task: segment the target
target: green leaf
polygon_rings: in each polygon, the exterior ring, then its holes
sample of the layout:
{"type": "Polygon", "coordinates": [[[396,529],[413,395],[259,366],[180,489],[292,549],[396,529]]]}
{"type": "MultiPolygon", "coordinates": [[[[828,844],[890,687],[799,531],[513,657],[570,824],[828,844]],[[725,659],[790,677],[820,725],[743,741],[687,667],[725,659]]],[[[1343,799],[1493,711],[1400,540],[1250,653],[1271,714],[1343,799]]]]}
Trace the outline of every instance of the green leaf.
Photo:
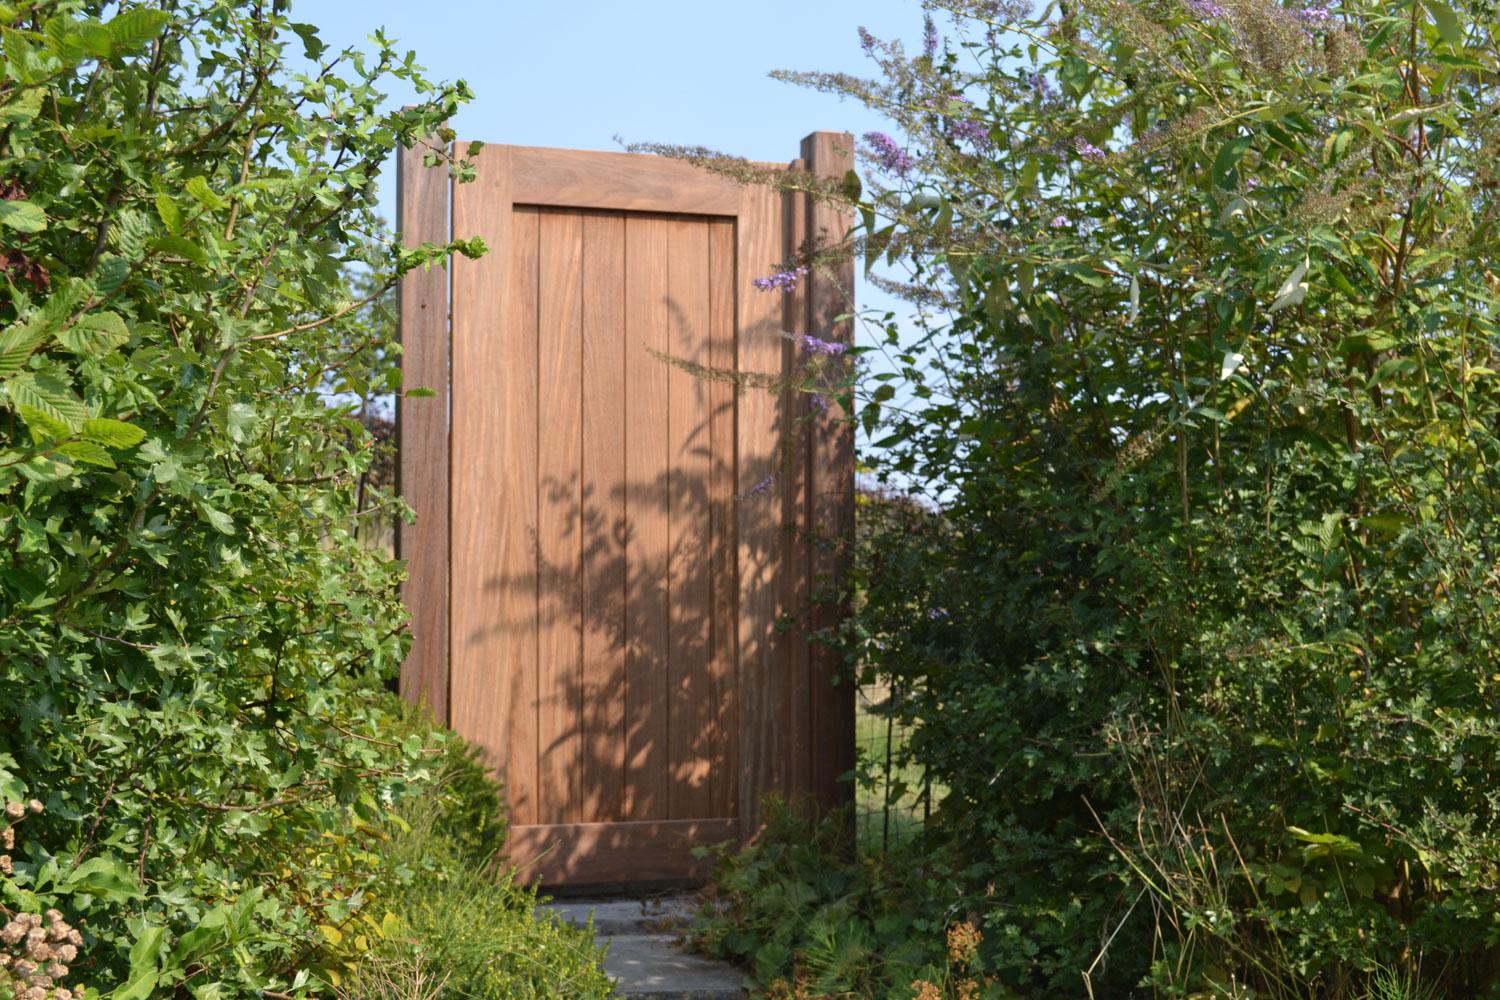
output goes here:
{"type": "Polygon", "coordinates": [[[198,507],[200,515],[214,528],[221,533],[227,535],[235,535],[235,527],[233,519],[222,511],[202,502],[198,507]]]}
{"type": "Polygon", "coordinates": [[[115,468],[116,464],[107,450],[96,443],[85,441],[77,441],[64,444],[57,448],[57,453],[79,462],[96,465],[108,468],[115,468]]]}
{"type": "Polygon", "coordinates": [[[21,200],[0,200],[0,224],[22,233],[36,233],[45,230],[47,226],[47,220],[41,208],[32,202],[21,200]]]}
{"type": "Polygon", "coordinates": [[[98,897],[112,903],[124,902],[138,898],[141,894],[133,872],[130,867],[118,859],[106,856],[97,856],[84,861],[69,873],[59,887],[61,891],[69,894],[84,893],[98,897]]]}
{"type": "Polygon", "coordinates": [[[111,312],[99,312],[85,315],[76,323],[58,334],[58,341],[70,352],[82,355],[101,355],[129,341],[130,332],[125,322],[118,314],[111,312]]]}
{"type": "Polygon", "coordinates": [[[28,406],[18,406],[17,411],[35,439],[39,441],[53,441],[72,437],[73,429],[66,424],[35,408],[28,406]]]}
{"type": "Polygon", "coordinates": [[[1442,41],[1450,45],[1456,46],[1462,42],[1464,33],[1459,18],[1453,9],[1442,0],[1424,0],[1442,41]]]}
{"type": "Polygon", "coordinates": [[[18,407],[26,406],[42,412],[51,418],[73,428],[79,427],[88,416],[86,407],[73,393],[69,386],[53,375],[42,373],[23,372],[12,377],[4,386],[13,404],[18,407]]]}
{"type": "Polygon", "coordinates": [[[21,370],[35,350],[48,339],[49,331],[46,325],[37,321],[14,325],[0,335],[0,379],[6,378],[21,370]]]}
{"type": "Polygon", "coordinates": [[[1235,188],[1238,180],[1237,166],[1254,141],[1250,136],[1240,136],[1228,141],[1220,148],[1212,168],[1212,181],[1215,186],[1225,189],[1235,188]]]}
{"type": "Polygon", "coordinates": [[[427,398],[436,396],[436,392],[433,388],[427,387],[417,387],[406,391],[402,394],[407,398],[427,398]]]}
{"type": "Polygon", "coordinates": [[[159,193],[155,199],[155,207],[159,217],[170,234],[175,235],[180,233],[182,220],[180,211],[170,196],[164,193],[159,193]]]}
{"type": "Polygon", "coordinates": [[[83,439],[100,445],[115,448],[129,448],[138,444],[145,438],[145,431],[126,422],[110,418],[89,418],[82,423],[81,434],[83,439]]]}
{"type": "Polygon", "coordinates": [[[171,21],[171,15],[165,11],[142,6],[124,10],[105,25],[108,30],[117,53],[132,49],[154,38],[171,21]]]}
{"type": "Polygon", "coordinates": [[[196,176],[189,179],[184,186],[184,190],[195,200],[209,209],[218,210],[228,207],[228,201],[215,192],[209,187],[207,179],[202,176],[196,176]]]}

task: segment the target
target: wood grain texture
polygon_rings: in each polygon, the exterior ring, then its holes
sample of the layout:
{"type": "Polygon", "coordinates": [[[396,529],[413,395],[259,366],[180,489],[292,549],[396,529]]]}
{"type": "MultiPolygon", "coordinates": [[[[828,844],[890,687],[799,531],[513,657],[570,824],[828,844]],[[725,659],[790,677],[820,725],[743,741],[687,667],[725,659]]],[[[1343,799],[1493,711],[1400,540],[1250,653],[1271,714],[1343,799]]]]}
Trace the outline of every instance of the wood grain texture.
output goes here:
{"type": "Polygon", "coordinates": [[[520,204],[569,208],[709,215],[731,215],[737,210],[739,190],[735,183],[679,160],[634,154],[509,146],[515,165],[515,201],[520,204]]]}
{"type": "Polygon", "coordinates": [[[520,867],[519,877],[523,882],[573,886],[706,878],[710,874],[712,859],[695,859],[692,850],[735,840],[738,830],[735,819],[703,820],[596,823],[511,827],[507,848],[509,858],[520,867]]]}
{"type": "MultiPolygon", "coordinates": [[[[738,731],[739,763],[738,811],[744,837],[753,836],[761,826],[760,803],[766,792],[781,789],[785,774],[787,694],[786,660],[775,628],[783,607],[781,590],[782,530],[779,521],[782,468],[779,444],[785,429],[780,393],[748,387],[738,399],[736,498],[737,526],[739,677],[738,731]]],[[[760,185],[742,188],[736,239],[738,320],[736,335],[737,370],[743,375],[766,374],[779,378],[783,364],[782,305],[777,297],[751,288],[751,280],[772,270],[781,260],[784,249],[782,196],[760,185]]]]}
{"type": "Polygon", "coordinates": [[[633,214],[626,219],[625,338],[626,399],[625,428],[625,461],[627,590],[626,601],[626,770],[623,813],[634,820],[667,820],[669,813],[668,761],[670,690],[667,662],[671,642],[669,579],[670,530],[669,509],[671,454],[668,435],[668,366],[662,358],[669,352],[668,251],[668,223],[658,218],[633,214]]]}
{"type": "Polygon", "coordinates": [[[545,210],[540,213],[538,325],[538,482],[539,486],[538,547],[540,578],[538,688],[538,821],[544,823],[577,823],[581,817],[581,719],[583,704],[581,661],[581,558],[582,218],[579,214],[545,210]]]}
{"type": "MultiPolygon", "coordinates": [[[[733,382],[718,378],[708,384],[710,423],[710,477],[708,494],[711,541],[708,570],[711,611],[711,630],[707,700],[711,738],[708,748],[710,768],[709,816],[734,817],[738,808],[737,685],[736,645],[738,636],[736,535],[737,523],[734,510],[736,437],[735,432],[736,394],[733,382]]],[[[716,220],[709,223],[709,326],[708,331],[709,365],[718,372],[735,371],[736,250],[734,221],[716,220]]]]}
{"type": "Polygon", "coordinates": [[[625,520],[626,445],[625,216],[590,214],[583,216],[582,347],[582,613],[581,816],[590,821],[621,820],[625,765],[625,609],[626,605],[625,520]]]}
{"type": "Polygon", "coordinates": [[[453,286],[452,653],[450,716],[453,727],[477,744],[510,790],[513,819],[524,823],[535,815],[536,533],[536,213],[513,214],[509,194],[509,163],[504,148],[485,148],[478,159],[479,180],[455,188],[454,221],[460,232],[482,236],[495,249],[483,258],[455,260],[453,286]],[[494,450],[496,440],[509,443],[503,451],[494,450]]]}
{"type": "MultiPolygon", "coordinates": [[[[396,556],[407,561],[408,575],[400,590],[411,617],[412,644],[400,671],[400,692],[408,700],[427,703],[438,720],[448,720],[449,614],[449,378],[448,273],[445,268],[409,271],[398,286],[398,329],[401,342],[403,381],[408,388],[427,387],[435,391],[433,397],[408,399],[398,393],[396,403],[398,450],[397,489],[416,514],[416,522],[397,526],[396,556]]],[[[423,167],[422,158],[433,139],[399,152],[397,226],[399,239],[408,245],[449,240],[450,179],[446,167],[423,167]]]]}
{"type": "MultiPolygon", "coordinates": [[[[810,611],[810,551],[808,535],[811,415],[809,397],[802,389],[804,351],[794,336],[808,333],[808,280],[804,280],[783,296],[783,330],[792,335],[782,341],[782,371],[789,384],[783,398],[787,424],[784,464],[786,478],[781,492],[782,556],[781,580],[785,620],[790,623],[783,634],[782,652],[786,659],[787,750],[784,779],[787,797],[800,801],[812,793],[810,611]]],[[[808,194],[796,190],[783,193],[784,261],[798,260],[807,234],[808,194]]],[[[806,170],[806,162],[798,157],[787,166],[794,171],[806,170]]]]}
{"type": "MultiPolygon", "coordinates": [[[[853,413],[845,413],[837,401],[830,399],[828,409],[810,425],[809,529],[811,538],[811,582],[814,600],[811,622],[814,633],[833,630],[848,612],[844,585],[852,550],[855,514],[853,413]]],[[[839,778],[854,767],[854,686],[837,651],[824,643],[812,647],[812,677],[809,728],[818,751],[812,755],[812,786],[819,805],[827,810],[852,799],[853,786],[839,778]]],[[[853,259],[840,261],[831,272],[815,271],[808,285],[808,327],[811,334],[827,340],[850,344],[853,330],[849,321],[836,318],[853,311],[853,259]]],[[[841,178],[853,167],[853,137],[847,133],[815,132],[803,139],[802,155],[810,171],[822,177],[841,178]]],[[[850,217],[829,204],[808,202],[808,237],[820,246],[842,242],[852,223],[850,217]]]]}
{"type": "MultiPolygon", "coordinates": [[[[670,588],[671,642],[668,663],[671,691],[669,740],[670,800],[670,819],[707,818],[711,801],[711,679],[709,673],[712,607],[710,582],[711,522],[709,503],[711,460],[709,381],[675,364],[668,371],[668,430],[671,460],[670,497],[670,588]]],[[[706,221],[677,218],[668,220],[669,347],[674,358],[707,367],[711,360],[709,345],[708,228],[706,221]]]]}

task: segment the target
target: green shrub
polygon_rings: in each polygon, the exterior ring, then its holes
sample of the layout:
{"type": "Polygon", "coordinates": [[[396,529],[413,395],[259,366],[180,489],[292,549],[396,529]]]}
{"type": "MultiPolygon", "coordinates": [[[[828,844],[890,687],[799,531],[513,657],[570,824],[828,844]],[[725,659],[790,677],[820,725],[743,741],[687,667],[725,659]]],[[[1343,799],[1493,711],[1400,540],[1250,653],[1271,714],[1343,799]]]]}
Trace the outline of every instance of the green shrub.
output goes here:
{"type": "Polygon", "coordinates": [[[983,962],[966,941],[975,930],[967,915],[943,910],[940,887],[929,883],[935,874],[917,843],[904,845],[886,856],[856,852],[848,816],[838,812],[814,823],[801,811],[774,800],[767,802],[766,827],[747,849],[720,854],[708,902],[700,909],[689,936],[693,946],[713,956],[732,960],[747,967],[767,997],[850,997],[910,1000],[925,982],[938,991],[926,1000],[954,997],[997,998],[1007,995],[985,980],[983,962]]]}
{"type": "Polygon", "coordinates": [[[1495,905],[1500,718],[1499,575],[1500,362],[1497,37],[1492,3],[1343,1],[1324,8],[1293,0],[1093,0],[1056,5],[950,0],[955,36],[912,52],[866,37],[880,79],[808,74],[800,80],[858,96],[893,116],[898,136],[871,135],[859,250],[903,265],[934,326],[912,337],[890,326],[883,346],[896,381],[874,384],[860,413],[879,445],[865,454],[880,478],[928,498],[934,512],[922,530],[886,533],[850,640],[898,688],[915,758],[947,791],[932,830],[942,904],[983,914],[985,959],[1010,987],[1039,996],[1110,994],[1355,998],[1396,979],[1449,996],[1494,996],[1500,987],[1500,914],[1495,905]]]}
{"type": "MultiPolygon", "coordinates": [[[[464,86],[437,87],[378,34],[369,53],[333,53],[280,2],[28,0],[0,4],[5,60],[0,66],[0,583],[0,756],[46,808],[2,885],[7,904],[51,897],[86,940],[75,973],[117,997],[307,995],[378,929],[385,810],[422,762],[414,747],[392,756],[367,692],[393,674],[405,648],[397,562],[359,542],[358,524],[396,515],[391,497],[357,495],[373,452],[358,401],[399,388],[380,302],[400,271],[478,246],[403,248],[383,237],[375,213],[375,177],[383,159],[438,127],[467,95],[464,86]],[[383,82],[415,89],[414,108],[384,113],[383,82]],[[350,271],[362,273],[363,293],[351,293],[350,271]]],[[[483,824],[466,835],[477,846],[491,833],[483,824]]]]}

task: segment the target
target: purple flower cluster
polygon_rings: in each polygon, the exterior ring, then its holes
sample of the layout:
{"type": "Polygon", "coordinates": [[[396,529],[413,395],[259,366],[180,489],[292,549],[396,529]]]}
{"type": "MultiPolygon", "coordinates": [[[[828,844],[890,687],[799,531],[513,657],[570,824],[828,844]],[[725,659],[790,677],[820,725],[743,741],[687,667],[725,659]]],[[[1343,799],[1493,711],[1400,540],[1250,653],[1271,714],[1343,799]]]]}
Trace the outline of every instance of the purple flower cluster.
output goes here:
{"type": "Polygon", "coordinates": [[[742,500],[767,493],[771,488],[776,480],[774,474],[767,476],[761,480],[744,493],[740,494],[738,498],[742,500]]]}
{"type": "Polygon", "coordinates": [[[864,139],[883,169],[892,174],[905,175],[912,166],[911,158],[890,136],[882,132],[869,132],[864,135],[864,139]]]}
{"type": "Polygon", "coordinates": [[[949,117],[945,119],[951,135],[959,139],[965,139],[979,145],[987,145],[989,141],[989,134],[987,126],[982,122],[966,119],[949,117]]]}
{"type": "Polygon", "coordinates": [[[1086,160],[1097,162],[1103,161],[1107,156],[1106,152],[1093,144],[1082,136],[1077,136],[1074,142],[1075,149],[1079,156],[1086,160]]]}
{"type": "Polygon", "coordinates": [[[1185,0],[1185,5],[1189,12],[1199,17],[1207,19],[1215,19],[1224,17],[1227,13],[1226,9],[1212,0],[1185,0]]]}
{"type": "Polygon", "coordinates": [[[1059,214],[1053,217],[1049,223],[1050,227],[1056,229],[1065,228],[1070,225],[1070,221],[1066,215],[1059,214]]]}
{"type": "Polygon", "coordinates": [[[867,29],[862,26],[858,28],[858,34],[862,48],[866,55],[872,56],[877,45],[878,41],[867,29]]]}
{"type": "Polygon", "coordinates": [[[1033,73],[1030,78],[1030,84],[1032,88],[1043,101],[1049,100],[1054,94],[1054,90],[1050,81],[1047,77],[1039,73],[1033,73]]]}
{"type": "Polygon", "coordinates": [[[847,347],[844,343],[826,341],[810,335],[801,335],[798,339],[804,349],[810,354],[821,356],[838,356],[843,354],[847,347]]]}
{"type": "Polygon", "coordinates": [[[793,269],[777,272],[770,275],[752,280],[752,284],[757,290],[764,291],[778,290],[788,292],[795,290],[799,281],[807,272],[807,267],[798,267],[793,269]]]}
{"type": "Polygon", "coordinates": [[[1333,19],[1333,15],[1328,7],[1319,5],[1290,11],[1291,15],[1305,27],[1311,29],[1316,29],[1328,26],[1333,19]]]}
{"type": "Polygon", "coordinates": [[[812,411],[820,415],[826,414],[829,404],[828,400],[822,393],[814,393],[810,399],[810,407],[812,411]]]}
{"type": "Polygon", "coordinates": [[[934,20],[930,15],[925,15],[924,22],[923,53],[928,59],[932,59],[936,54],[938,48],[939,40],[934,20]]]}

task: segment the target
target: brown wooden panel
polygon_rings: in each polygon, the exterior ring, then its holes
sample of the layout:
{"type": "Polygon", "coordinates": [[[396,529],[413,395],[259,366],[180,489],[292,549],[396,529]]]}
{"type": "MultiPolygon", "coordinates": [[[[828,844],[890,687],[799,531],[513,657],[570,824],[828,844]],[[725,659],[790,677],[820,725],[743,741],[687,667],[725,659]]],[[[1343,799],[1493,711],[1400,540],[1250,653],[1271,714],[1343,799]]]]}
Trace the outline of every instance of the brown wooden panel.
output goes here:
{"type": "Polygon", "coordinates": [[[587,215],[583,217],[582,393],[582,603],[583,659],[581,793],[582,816],[590,821],[623,820],[621,808],[625,765],[625,498],[626,456],[625,220],[622,215],[587,215]]]}
{"type": "MultiPolygon", "coordinates": [[[[739,605],[739,814],[746,837],[760,828],[760,801],[765,793],[781,787],[785,768],[786,672],[775,628],[782,609],[779,575],[782,556],[778,438],[784,427],[780,393],[749,387],[739,396],[737,438],[737,546],[739,605]]],[[[781,302],[777,293],[753,290],[751,280],[774,269],[784,255],[781,195],[762,186],[743,187],[736,239],[738,318],[736,337],[737,368],[743,375],[766,374],[779,377],[782,363],[781,302]]]]}
{"type": "MultiPolygon", "coordinates": [[[[416,513],[416,522],[397,526],[396,556],[407,561],[408,575],[400,590],[411,616],[412,644],[401,669],[400,692],[409,701],[425,701],[439,720],[447,722],[449,639],[449,471],[448,412],[449,378],[448,272],[437,268],[408,272],[399,285],[398,321],[402,348],[403,381],[407,388],[433,388],[434,397],[397,398],[398,491],[416,513]]],[[[401,151],[398,158],[397,236],[406,244],[449,240],[449,202],[452,187],[446,165],[423,167],[422,159],[432,140],[401,151]]]]}
{"type": "MultiPolygon", "coordinates": [[[[669,765],[672,777],[669,817],[675,820],[710,816],[711,681],[709,671],[712,608],[710,579],[711,527],[709,504],[711,461],[709,382],[675,364],[668,373],[668,418],[671,453],[670,518],[671,547],[670,582],[671,607],[669,765]]],[[[702,220],[668,220],[669,342],[673,357],[705,367],[709,365],[708,225],[702,220]]]]}
{"type": "MultiPolygon", "coordinates": [[[[736,816],[738,804],[736,727],[737,679],[736,657],[737,627],[737,602],[736,519],[734,515],[735,469],[735,390],[732,382],[720,379],[709,382],[710,456],[709,510],[711,521],[711,550],[708,570],[711,606],[711,633],[708,702],[712,740],[709,746],[710,776],[709,815],[721,817],[736,816]]],[[[736,297],[735,226],[732,220],[715,220],[709,224],[709,364],[718,372],[732,373],[735,369],[735,319],[736,297]]]]}
{"type": "MultiPolygon", "coordinates": [[[[795,337],[786,337],[782,345],[782,369],[792,383],[783,399],[787,419],[783,465],[786,484],[781,492],[782,554],[781,585],[788,626],[783,634],[783,653],[787,659],[787,739],[785,793],[795,800],[811,794],[811,663],[809,646],[810,556],[807,533],[809,468],[810,398],[801,390],[803,351],[795,337]]],[[[791,190],[784,195],[785,261],[795,261],[802,250],[806,234],[808,194],[791,190]]],[[[807,333],[807,279],[783,296],[784,331],[792,335],[807,333]]],[[[787,166],[797,172],[807,168],[800,157],[787,166]]]]}
{"type": "Polygon", "coordinates": [[[538,689],[538,821],[542,823],[578,822],[581,816],[580,785],[582,686],[581,663],[581,482],[580,478],[582,358],[581,286],[582,272],[582,217],[578,214],[545,210],[540,213],[538,325],[539,391],[538,414],[538,549],[540,574],[538,689]]]}
{"type": "Polygon", "coordinates": [[[479,745],[510,789],[513,819],[521,823],[535,816],[536,529],[536,213],[513,216],[509,194],[508,158],[504,147],[486,147],[478,159],[479,180],[455,188],[454,218],[463,233],[483,236],[496,250],[477,261],[455,260],[453,284],[454,329],[452,411],[452,655],[450,717],[454,728],[479,745]]]}
{"type": "Polygon", "coordinates": [[[605,152],[510,146],[515,164],[515,203],[568,208],[731,216],[738,209],[738,185],[682,161],[661,157],[605,152]]]}
{"type": "Polygon", "coordinates": [[[539,826],[512,826],[509,833],[508,854],[520,867],[519,878],[528,883],[576,885],[704,878],[711,872],[712,860],[693,858],[692,848],[734,841],[739,831],[734,819],[593,823],[539,826]]]}
{"type": "Polygon", "coordinates": [[[635,214],[626,218],[625,345],[626,392],[625,459],[627,587],[626,598],[626,773],[623,814],[635,820],[664,820],[669,816],[668,745],[670,691],[667,664],[670,645],[669,584],[669,512],[670,458],[667,405],[669,368],[661,358],[668,350],[667,221],[635,214]]]}
{"type": "MultiPolygon", "coordinates": [[[[811,622],[814,632],[833,630],[846,612],[842,588],[851,554],[854,526],[854,430],[836,400],[830,400],[827,410],[810,424],[810,485],[811,579],[815,600],[811,622]]],[[[817,749],[812,758],[812,787],[820,805],[828,808],[850,800],[854,789],[838,778],[854,766],[854,692],[837,651],[822,643],[812,647],[812,677],[809,728],[817,749]]],[[[836,318],[853,310],[853,261],[845,259],[829,271],[816,271],[809,284],[808,321],[810,332],[826,340],[851,343],[851,322],[836,318]]],[[[814,132],[803,140],[802,153],[810,171],[825,177],[842,177],[853,166],[853,137],[846,133],[814,132]]],[[[842,241],[852,220],[835,207],[813,201],[808,208],[808,235],[821,246],[842,241]]]]}

